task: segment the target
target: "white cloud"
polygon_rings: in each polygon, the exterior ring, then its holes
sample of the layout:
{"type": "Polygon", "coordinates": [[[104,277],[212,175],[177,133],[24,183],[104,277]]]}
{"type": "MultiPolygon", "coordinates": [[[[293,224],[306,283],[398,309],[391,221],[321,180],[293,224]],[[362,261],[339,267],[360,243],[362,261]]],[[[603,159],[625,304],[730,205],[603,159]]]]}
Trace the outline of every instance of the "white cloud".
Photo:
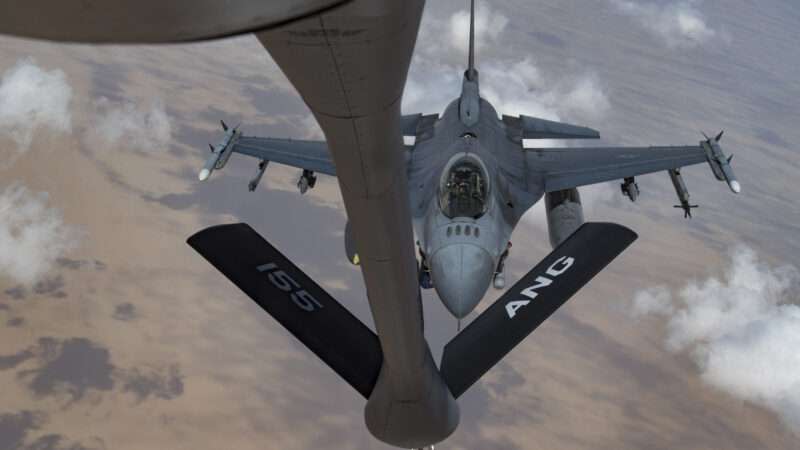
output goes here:
{"type": "MultiPolygon", "coordinates": [[[[486,46],[496,41],[505,29],[509,21],[507,17],[502,14],[492,10],[487,7],[481,2],[476,6],[475,25],[475,38],[476,52],[486,46]]],[[[452,15],[449,20],[449,35],[451,47],[458,50],[463,55],[465,61],[468,53],[469,41],[470,14],[468,10],[463,10],[452,15]]]]}
{"type": "MultiPolygon", "coordinates": [[[[609,110],[610,104],[599,80],[593,73],[548,73],[538,67],[532,58],[498,59],[497,52],[487,52],[493,56],[482,59],[477,55],[476,65],[481,79],[481,95],[493,104],[499,113],[511,115],[523,114],[555,120],[570,119],[599,119],[609,110]]],[[[461,87],[462,75],[467,63],[466,53],[468,41],[469,11],[458,11],[446,19],[428,15],[424,17],[403,100],[403,110],[407,112],[441,113],[448,103],[458,97],[461,87]],[[450,40],[441,40],[440,35],[451,36],[450,40]]],[[[506,17],[481,4],[476,9],[476,42],[479,51],[484,45],[489,51],[491,46],[500,45],[500,38],[508,22],[506,17]]]]}
{"type": "Polygon", "coordinates": [[[2,156],[8,165],[15,157],[29,149],[36,132],[43,129],[61,132],[71,132],[71,116],[69,107],[72,96],[72,90],[63,71],[59,70],[46,71],[36,65],[34,59],[21,59],[16,65],[4,72],[0,81],[0,134],[9,137],[16,145],[16,150],[2,156]]]}
{"type": "Polygon", "coordinates": [[[658,286],[637,292],[634,296],[632,314],[635,318],[651,314],[671,314],[674,310],[669,290],[663,286],[658,286]]]}
{"type": "Polygon", "coordinates": [[[790,266],[772,267],[760,261],[752,249],[741,247],[732,252],[732,262],[721,278],[711,277],[702,282],[692,281],[679,291],[669,307],[651,309],[652,313],[666,317],[667,323],[666,347],[674,352],[687,351],[691,354],[704,380],[714,386],[743,399],[761,404],[778,412],[787,424],[800,431],[800,351],[800,306],[796,305],[796,289],[800,280],[797,269],[790,266]]]}
{"type": "Polygon", "coordinates": [[[19,184],[15,184],[6,188],[0,195],[0,273],[24,284],[32,284],[42,279],[53,267],[57,259],[78,245],[79,234],[74,228],[65,224],[61,213],[58,209],[48,206],[49,198],[47,192],[36,193],[19,184]]]}
{"type": "Polygon", "coordinates": [[[301,120],[299,124],[303,132],[301,137],[304,139],[317,140],[325,140],[325,136],[313,114],[308,114],[301,120]]]}
{"type": "Polygon", "coordinates": [[[592,74],[584,74],[567,87],[567,89],[559,99],[560,107],[563,112],[593,119],[598,119],[604,116],[610,108],[610,103],[602,88],[598,78],[592,74]]]}
{"type": "Polygon", "coordinates": [[[705,43],[716,37],[727,39],[725,34],[711,28],[706,22],[702,14],[695,6],[696,1],[682,1],[663,4],[641,2],[630,0],[610,0],[611,4],[619,11],[637,20],[640,25],[655,36],[661,39],[669,48],[694,47],[705,43]]]}
{"type": "Polygon", "coordinates": [[[98,114],[95,125],[97,135],[108,145],[120,145],[132,149],[147,152],[157,152],[166,150],[171,145],[172,135],[172,128],[171,121],[162,102],[156,99],[146,105],[129,101],[118,105],[104,98],[98,101],[96,107],[98,114]]]}

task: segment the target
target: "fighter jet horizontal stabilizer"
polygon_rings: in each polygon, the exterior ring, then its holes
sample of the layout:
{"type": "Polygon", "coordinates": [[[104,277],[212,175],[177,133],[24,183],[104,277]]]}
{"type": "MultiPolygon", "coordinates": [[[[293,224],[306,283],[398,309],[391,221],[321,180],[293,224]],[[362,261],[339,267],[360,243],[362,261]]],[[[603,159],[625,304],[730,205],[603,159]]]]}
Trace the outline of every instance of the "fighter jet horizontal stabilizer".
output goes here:
{"type": "Polygon", "coordinates": [[[628,228],[612,223],[586,223],[567,239],[447,344],[443,353],[440,372],[454,397],[459,397],[472,385],[623,251],[637,238],[637,234],[628,228]]]}
{"type": "Polygon", "coordinates": [[[383,363],[383,355],[377,335],[372,331],[248,225],[241,223],[215,226],[203,230],[190,237],[187,242],[222,273],[361,394],[366,398],[371,394],[383,363]]]}
{"type": "Polygon", "coordinates": [[[600,138],[600,133],[596,130],[587,127],[574,125],[528,116],[522,115],[518,117],[503,115],[502,120],[506,126],[508,134],[513,140],[522,139],[596,139],[600,138]]]}

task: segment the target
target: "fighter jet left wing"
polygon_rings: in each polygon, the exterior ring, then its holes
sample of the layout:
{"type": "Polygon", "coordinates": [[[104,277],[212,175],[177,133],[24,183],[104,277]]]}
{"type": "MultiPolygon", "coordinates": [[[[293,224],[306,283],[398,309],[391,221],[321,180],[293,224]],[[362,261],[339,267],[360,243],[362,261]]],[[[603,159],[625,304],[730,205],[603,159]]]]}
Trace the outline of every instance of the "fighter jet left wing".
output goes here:
{"type": "Polygon", "coordinates": [[[541,173],[544,179],[545,191],[551,192],[613,180],[618,180],[639,175],[667,170],[707,162],[706,153],[702,147],[698,146],[652,147],[543,148],[526,149],[526,162],[530,170],[541,173]]]}
{"type": "Polygon", "coordinates": [[[730,165],[732,158],[723,152],[719,143],[724,133],[720,132],[716,137],[702,141],[696,146],[626,147],[568,148],[538,148],[525,150],[525,161],[528,169],[542,178],[546,193],[607,181],[631,178],[638,175],[662,171],[675,170],[685,166],[707,162],[718,181],[725,181],[734,193],[739,193],[741,188],[730,165]]]}

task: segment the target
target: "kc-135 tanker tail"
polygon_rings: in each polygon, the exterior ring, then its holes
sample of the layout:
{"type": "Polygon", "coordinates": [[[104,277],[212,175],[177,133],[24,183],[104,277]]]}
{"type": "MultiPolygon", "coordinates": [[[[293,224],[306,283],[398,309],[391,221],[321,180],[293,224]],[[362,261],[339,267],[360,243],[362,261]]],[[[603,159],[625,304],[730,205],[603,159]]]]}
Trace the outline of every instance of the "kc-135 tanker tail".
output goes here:
{"type": "Polygon", "coordinates": [[[271,245],[246,223],[215,226],[202,230],[189,238],[187,242],[206,259],[329,366],[350,385],[366,398],[370,396],[381,368],[383,355],[377,335],[331,296],[287,258],[271,245]]]}
{"type": "MultiPolygon", "coordinates": [[[[379,337],[248,225],[241,223],[210,227],[190,237],[188,243],[362,395],[366,398],[370,397],[381,369],[383,358],[379,337]]],[[[453,396],[457,398],[631,244],[638,237],[633,231],[620,225],[608,223],[585,223],[445,346],[440,371],[453,396]]]]}
{"type": "Polygon", "coordinates": [[[440,371],[453,396],[457,398],[498,362],[621,253],[638,237],[635,232],[619,224],[590,222],[584,224],[574,233],[554,249],[551,253],[457,335],[445,346],[440,367],[440,371]]]}

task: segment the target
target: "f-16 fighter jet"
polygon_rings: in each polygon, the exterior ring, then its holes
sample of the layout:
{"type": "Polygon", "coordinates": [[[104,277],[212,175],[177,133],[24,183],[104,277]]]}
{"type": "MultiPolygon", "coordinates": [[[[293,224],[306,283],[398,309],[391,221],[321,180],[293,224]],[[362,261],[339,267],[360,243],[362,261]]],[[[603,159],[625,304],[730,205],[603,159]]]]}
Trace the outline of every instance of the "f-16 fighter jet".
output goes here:
{"type": "MultiPolygon", "coordinates": [[[[640,193],[634,176],[661,171],[668,172],[687,218],[691,215],[688,192],[680,172],[680,167],[707,162],[717,178],[726,181],[733,192],[739,193],[740,186],[719,144],[722,134],[690,146],[555,148],[523,148],[523,139],[597,139],[601,134],[590,128],[525,116],[500,116],[491,104],[480,96],[478,71],[474,64],[474,39],[471,33],[468,66],[463,76],[461,96],[450,103],[441,115],[404,115],[401,119],[402,135],[414,138],[414,144],[403,149],[409,201],[420,258],[419,279],[422,288],[433,287],[448,310],[459,319],[472,312],[491,284],[501,290],[504,286],[504,259],[508,252],[510,236],[521,216],[544,196],[551,245],[555,248],[584,223],[578,187],[613,180],[622,180],[621,191],[634,202],[640,193]]],[[[223,123],[226,134],[221,143],[214,148],[198,178],[205,180],[214,168],[222,168],[233,152],[253,156],[261,162],[249,187],[253,191],[270,161],[303,169],[297,183],[301,194],[314,187],[317,173],[336,176],[336,167],[325,142],[253,137],[244,135],[237,129],[230,129],[223,123]]],[[[348,258],[357,263],[358,254],[348,225],[345,239],[348,258]]]]}
{"type": "Polygon", "coordinates": [[[366,398],[365,423],[374,437],[398,447],[417,448],[440,443],[455,430],[460,419],[456,399],[636,239],[636,234],[620,224],[584,223],[578,186],[622,179],[621,191],[634,201],[639,193],[634,176],[661,171],[668,172],[687,216],[692,208],[680,168],[707,162],[715,176],[737,193],[741,188],[720,145],[721,135],[685,146],[574,148],[523,148],[523,139],[596,139],[600,133],[589,128],[525,116],[501,116],[481,95],[474,55],[474,2],[472,6],[468,61],[460,94],[440,115],[400,114],[400,102],[423,8],[423,0],[299,0],[287,2],[184,0],[86,2],[77,0],[13,2],[1,0],[0,32],[47,39],[92,42],[176,42],[254,32],[309,106],[327,138],[323,141],[303,141],[249,136],[224,124],[225,137],[213,150],[199,176],[202,181],[224,166],[234,153],[255,157],[258,167],[248,189],[255,190],[270,161],[303,169],[298,184],[301,193],[314,187],[318,173],[338,178],[349,221],[345,233],[347,257],[361,266],[376,331],[369,329],[247,224],[220,225],[203,230],[190,237],[188,243],[366,398]],[[448,310],[459,319],[472,312],[491,284],[504,288],[503,268],[511,234],[524,212],[544,197],[553,252],[506,291],[445,346],[441,363],[435,363],[425,339],[420,288],[433,287],[448,310]],[[403,145],[402,136],[414,137],[414,145],[403,145]]]}

